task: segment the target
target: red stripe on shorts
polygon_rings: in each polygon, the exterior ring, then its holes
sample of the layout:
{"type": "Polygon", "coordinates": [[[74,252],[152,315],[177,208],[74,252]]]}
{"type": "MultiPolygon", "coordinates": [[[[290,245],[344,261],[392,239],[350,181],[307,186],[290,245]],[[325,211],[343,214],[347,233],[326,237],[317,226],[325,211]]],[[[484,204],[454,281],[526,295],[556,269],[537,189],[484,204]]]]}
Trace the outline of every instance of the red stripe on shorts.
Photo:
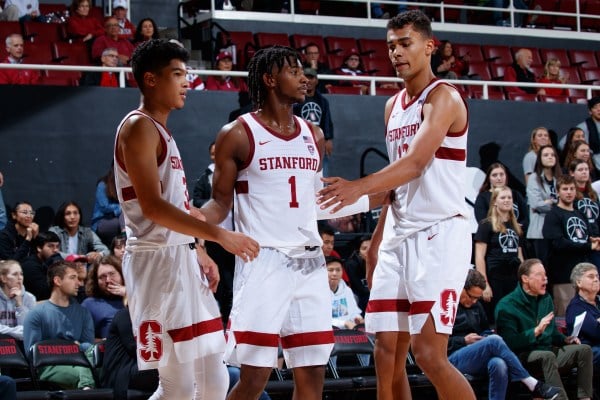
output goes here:
{"type": "Polygon", "coordinates": [[[286,349],[307,346],[330,344],[334,344],[334,337],[332,329],[327,331],[312,332],[300,333],[286,336],[281,338],[282,348],[286,349]]]}
{"type": "Polygon", "coordinates": [[[464,149],[460,149],[444,147],[440,147],[435,153],[435,158],[442,159],[458,161],[464,161],[466,158],[466,152],[464,149]]]}
{"type": "Polygon", "coordinates": [[[213,333],[219,331],[223,331],[223,325],[222,321],[220,317],[211,320],[203,321],[192,325],[181,328],[170,330],[168,332],[172,339],[173,343],[187,341],[206,334],[213,333]]]}
{"type": "Polygon", "coordinates": [[[418,301],[420,302],[415,302],[410,304],[410,306],[409,315],[422,314],[426,314],[430,312],[432,307],[436,303],[433,301],[418,301]]]}
{"type": "Polygon", "coordinates": [[[369,300],[367,307],[366,312],[370,313],[377,312],[409,312],[411,304],[405,299],[383,299],[381,300],[369,300]]]}
{"type": "Polygon", "coordinates": [[[246,344],[267,347],[279,347],[279,335],[259,332],[247,331],[234,331],[234,336],[237,344],[246,344]]]}

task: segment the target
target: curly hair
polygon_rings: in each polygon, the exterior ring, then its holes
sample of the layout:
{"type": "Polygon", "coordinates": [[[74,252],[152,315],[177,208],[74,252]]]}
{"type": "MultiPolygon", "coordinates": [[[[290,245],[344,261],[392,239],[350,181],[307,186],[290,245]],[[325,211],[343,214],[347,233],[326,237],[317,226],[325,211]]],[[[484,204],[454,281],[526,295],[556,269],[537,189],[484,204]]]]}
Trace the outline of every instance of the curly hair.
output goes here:
{"type": "Polygon", "coordinates": [[[93,263],[91,268],[88,273],[86,281],[85,292],[88,297],[103,298],[116,297],[102,291],[98,282],[98,272],[100,265],[112,265],[121,277],[123,286],[125,284],[122,270],[121,261],[113,255],[108,255],[101,258],[93,263]]]}

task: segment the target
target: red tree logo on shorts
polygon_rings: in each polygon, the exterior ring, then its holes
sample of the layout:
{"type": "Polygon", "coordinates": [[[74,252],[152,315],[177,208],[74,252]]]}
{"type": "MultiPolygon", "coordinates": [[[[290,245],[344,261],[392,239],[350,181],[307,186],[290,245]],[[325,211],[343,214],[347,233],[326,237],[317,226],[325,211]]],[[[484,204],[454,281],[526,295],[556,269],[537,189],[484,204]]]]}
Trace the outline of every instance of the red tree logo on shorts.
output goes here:
{"type": "Polygon", "coordinates": [[[457,295],[455,290],[451,289],[446,289],[441,293],[440,300],[440,304],[442,311],[440,318],[442,323],[447,326],[453,326],[456,313],[457,309],[457,295]]]}
{"type": "Polygon", "coordinates": [[[140,325],[139,333],[140,347],[140,357],[146,362],[157,361],[161,359],[163,351],[162,344],[162,325],[157,321],[151,320],[149,321],[143,321],[140,325]]]}

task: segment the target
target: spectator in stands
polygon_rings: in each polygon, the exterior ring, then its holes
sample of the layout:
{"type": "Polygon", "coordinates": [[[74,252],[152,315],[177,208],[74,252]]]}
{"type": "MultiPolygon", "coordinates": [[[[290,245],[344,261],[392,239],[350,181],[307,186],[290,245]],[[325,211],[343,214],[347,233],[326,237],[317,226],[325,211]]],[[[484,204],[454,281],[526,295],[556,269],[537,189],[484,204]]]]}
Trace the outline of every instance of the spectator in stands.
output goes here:
{"type": "MultiPolygon", "coordinates": [[[[109,71],[85,71],[80,80],[80,85],[84,86],[119,87],[118,73],[109,71]]],[[[106,67],[117,67],[118,63],[118,51],[114,48],[110,47],[103,50],[100,60],[101,60],[101,66],[106,67]]],[[[99,201],[97,197],[95,201],[99,201]]]]}
{"type": "Polygon", "coordinates": [[[371,235],[365,235],[360,237],[357,241],[358,245],[349,258],[345,262],[345,270],[349,278],[350,286],[357,298],[358,307],[360,308],[364,315],[369,298],[370,291],[366,279],[366,255],[371,244],[371,235]]]}
{"type": "Polygon", "coordinates": [[[322,95],[318,88],[317,70],[313,68],[304,68],[304,73],[308,80],[307,85],[307,91],[304,102],[295,104],[293,108],[294,114],[303,118],[320,127],[323,132],[325,139],[325,152],[323,156],[323,176],[329,176],[330,158],[333,151],[333,146],[334,130],[332,118],[328,100],[322,95]]]}
{"type": "Polygon", "coordinates": [[[138,23],[133,40],[133,43],[136,47],[140,44],[146,41],[159,38],[159,33],[158,28],[155,22],[152,18],[144,18],[138,23]]]}
{"type": "Polygon", "coordinates": [[[200,207],[207,202],[211,198],[212,190],[212,182],[214,171],[215,166],[214,162],[215,158],[215,141],[210,143],[208,148],[209,152],[209,156],[211,161],[207,167],[198,179],[194,187],[192,197],[194,207],[200,207]]]}
{"type": "MultiPolygon", "coordinates": [[[[381,3],[371,3],[371,17],[379,19],[388,19],[396,14],[392,12],[391,16],[389,11],[385,11],[381,3]]],[[[405,4],[398,4],[395,8],[397,14],[407,10],[408,6],[405,4]]],[[[386,8],[392,8],[392,4],[386,4],[386,8]]]]}
{"type": "Polygon", "coordinates": [[[560,166],[565,165],[565,161],[567,154],[571,148],[573,142],[578,141],[583,141],[587,142],[583,130],[577,127],[571,127],[568,131],[566,135],[561,138],[558,145],[561,150],[560,155],[560,166]]]}
{"type": "Polygon", "coordinates": [[[135,390],[139,390],[150,394],[154,392],[158,386],[158,374],[156,369],[139,371],[137,365],[136,353],[137,353],[136,341],[133,335],[132,325],[128,308],[124,308],[116,312],[109,327],[107,338],[105,345],[105,353],[100,378],[101,386],[114,389],[115,399],[127,399],[127,389],[135,390]]]}
{"type": "Polygon", "coordinates": [[[114,256],[110,255],[101,258],[99,261],[94,262],[87,276],[85,288],[87,297],[80,305],[88,309],[94,322],[95,336],[98,339],[103,339],[108,337],[109,327],[116,312],[124,307],[124,300],[126,292],[121,266],[121,261],[114,256]]]}
{"type": "Polygon", "coordinates": [[[449,79],[453,79],[462,78],[468,75],[469,66],[468,62],[469,60],[469,56],[460,57],[454,53],[451,42],[447,40],[442,40],[438,46],[438,50],[432,55],[431,59],[432,69],[434,73],[438,78],[449,79]]]}
{"type": "MultiPolygon", "coordinates": [[[[0,69],[0,84],[23,85],[34,85],[39,83],[40,78],[40,74],[37,70],[15,69],[0,69]]],[[[1,61],[2,63],[15,64],[24,64],[23,60],[24,50],[24,41],[22,35],[18,34],[12,34],[7,36],[5,42],[8,56],[1,61]]]]}
{"type": "Polygon", "coordinates": [[[597,227],[590,227],[587,222],[587,218],[578,210],[574,207],[577,191],[574,177],[567,175],[562,175],[557,181],[558,204],[546,216],[542,231],[544,238],[550,242],[550,250],[548,260],[549,281],[552,285],[556,316],[565,316],[566,307],[575,294],[574,289],[570,282],[570,277],[573,267],[580,262],[589,262],[592,250],[600,250],[600,239],[597,227]]]}
{"type": "Polygon", "coordinates": [[[517,268],[524,259],[521,240],[523,231],[517,220],[513,209],[512,190],[506,186],[502,187],[495,187],[492,192],[488,217],[480,221],[475,237],[475,264],[478,271],[485,277],[488,284],[483,294],[483,299],[487,304],[486,310],[489,322],[494,320],[494,309],[499,300],[514,289],[517,283],[516,276],[517,268]]]}
{"type": "MultiPolygon", "coordinates": [[[[240,77],[233,77],[226,74],[216,76],[212,75],[207,78],[206,85],[206,90],[236,91],[249,91],[246,82],[240,77]]],[[[226,50],[221,50],[216,57],[216,61],[215,70],[224,71],[228,72],[233,70],[233,62],[232,53],[226,50]]]]}
{"type": "Polygon", "coordinates": [[[589,117],[584,121],[577,125],[584,133],[586,142],[588,142],[593,153],[593,161],[596,168],[600,168],[600,96],[595,96],[588,100],[589,117]]]}
{"type": "Polygon", "coordinates": [[[0,174],[0,230],[1,230],[5,228],[8,221],[6,209],[2,193],[2,189],[1,189],[4,184],[4,177],[1,171],[0,174]]]}
{"type": "Polygon", "coordinates": [[[114,237],[120,235],[124,230],[124,220],[121,211],[121,207],[118,200],[114,172],[114,162],[111,162],[110,168],[97,182],[94,207],[91,227],[105,244],[109,244],[114,237]]]}
{"type": "Polygon", "coordinates": [[[589,263],[579,263],[573,269],[571,273],[571,282],[576,289],[576,293],[567,307],[566,314],[567,331],[572,333],[574,326],[575,318],[585,312],[586,314],[578,336],[582,343],[590,345],[593,353],[593,363],[596,370],[600,372],[600,280],[597,267],[593,264],[589,263]]]}
{"type": "MultiPolygon", "coordinates": [[[[568,74],[566,75],[561,74],[560,68],[562,63],[556,58],[550,58],[546,63],[544,67],[544,74],[538,81],[539,83],[562,84],[566,83],[569,78],[568,74]]],[[[542,95],[553,96],[569,96],[569,90],[565,88],[557,88],[549,86],[549,87],[539,89],[538,94],[542,95]]]]}
{"type": "Polygon", "coordinates": [[[73,264],[76,268],[78,275],[78,279],[80,283],[76,297],[77,302],[81,304],[87,297],[85,286],[88,273],[88,268],[87,257],[82,255],[75,254],[71,254],[66,256],[65,261],[73,264]]]}
{"type": "MultiPolygon", "coordinates": [[[[310,68],[316,70],[316,74],[331,74],[333,73],[325,63],[319,62],[320,54],[320,50],[318,45],[314,43],[310,43],[306,45],[303,52],[305,57],[305,61],[304,63],[305,67],[310,68]]],[[[330,83],[324,84],[326,83],[322,81],[317,81],[317,90],[321,93],[326,93],[327,86],[330,86],[330,83]]]]}
{"type": "Polygon", "coordinates": [[[599,174],[592,160],[592,157],[590,147],[588,143],[582,140],[578,140],[571,143],[565,157],[565,161],[563,165],[563,171],[567,172],[571,163],[577,159],[585,161],[588,165],[590,172],[590,178],[593,182],[598,179],[599,174]]]}
{"type": "Polygon", "coordinates": [[[29,256],[21,263],[23,270],[25,287],[35,296],[38,301],[47,300],[50,296],[50,289],[47,279],[47,272],[49,265],[63,258],[59,255],[60,244],[60,240],[54,232],[40,232],[35,239],[34,242],[36,253],[29,256]]]}
{"type": "Polygon", "coordinates": [[[57,211],[54,223],[56,224],[49,229],[56,233],[60,239],[61,245],[61,254],[64,258],[68,255],[73,254],[87,256],[87,262],[91,263],[103,256],[109,254],[109,250],[102,242],[98,236],[88,227],[81,226],[81,209],[79,205],[72,201],[61,204],[57,211]]]}
{"type": "Polygon", "coordinates": [[[253,112],[253,106],[250,97],[249,93],[246,91],[239,91],[238,94],[238,100],[239,108],[235,109],[231,111],[228,118],[228,122],[232,122],[236,120],[240,116],[246,113],[253,112]]]}
{"type": "MultiPolygon", "coordinates": [[[[531,50],[524,48],[520,48],[515,54],[515,60],[512,65],[506,68],[504,74],[504,81],[511,82],[520,82],[535,83],[536,81],[534,73],[529,69],[533,60],[533,56],[531,50]]],[[[522,87],[513,86],[505,88],[510,92],[513,92],[521,94],[536,94],[539,90],[534,87],[522,87]]]]}
{"type": "MultiPolygon", "coordinates": [[[[353,48],[347,52],[344,56],[343,62],[337,71],[337,73],[342,75],[357,76],[363,76],[368,74],[364,70],[360,56],[358,50],[353,48]]],[[[361,94],[368,94],[369,84],[370,83],[362,81],[348,81],[344,80],[339,82],[340,85],[345,86],[351,86],[360,87],[361,90],[361,94]]]]}
{"type": "Polygon", "coordinates": [[[577,398],[590,400],[592,395],[592,352],[589,346],[583,345],[577,337],[567,337],[558,331],[555,325],[552,298],[546,291],[547,279],[544,267],[540,260],[535,258],[523,261],[518,271],[519,283],[513,292],[506,296],[499,302],[495,312],[497,330],[511,350],[521,356],[527,369],[541,364],[545,382],[562,390],[558,399],[567,400],[559,370],[568,370],[577,367],[577,398]]]}
{"type": "Polygon", "coordinates": [[[541,126],[534,128],[531,132],[531,137],[530,141],[529,150],[526,154],[523,159],[523,168],[525,183],[526,185],[530,175],[534,172],[535,164],[537,158],[537,154],[541,146],[550,144],[550,137],[547,128],[541,126]]]}
{"type": "Polygon", "coordinates": [[[35,213],[30,203],[22,201],[16,204],[12,213],[11,212],[12,219],[0,233],[0,260],[5,260],[12,259],[20,262],[34,252],[32,241],[38,235],[39,227],[33,220],[35,213]]]}
{"type": "Polygon", "coordinates": [[[0,8],[0,21],[18,21],[19,17],[19,12],[18,8],[14,5],[12,5],[6,6],[6,3],[4,8],[3,10],[1,6],[0,8]]]}
{"type": "Polygon", "coordinates": [[[343,267],[342,260],[336,257],[326,257],[326,264],[328,275],[329,286],[332,293],[332,326],[342,329],[354,329],[357,324],[363,324],[364,320],[355,299],[353,291],[345,284],[342,278],[343,267]]]}
{"type": "Polygon", "coordinates": [[[21,22],[27,22],[32,21],[41,22],[45,22],[45,21],[39,10],[39,4],[38,0],[6,0],[4,3],[5,7],[14,6],[18,9],[18,20],[21,22]]]}
{"type": "Polygon", "coordinates": [[[119,39],[124,40],[132,41],[136,32],[136,28],[127,17],[127,0],[114,0],[112,9],[113,15],[117,19],[119,26],[119,33],[118,35],[119,39]]]}
{"type": "Polygon", "coordinates": [[[536,257],[542,260],[546,259],[549,250],[547,241],[543,238],[542,231],[545,217],[556,203],[558,198],[556,192],[556,179],[562,175],[561,170],[558,164],[558,159],[556,151],[551,145],[545,145],[540,147],[536,161],[534,172],[527,183],[527,198],[530,212],[529,225],[526,236],[531,242],[536,257]]]}
{"type": "Polygon", "coordinates": [[[91,4],[89,0],[73,0],[71,7],[71,11],[69,19],[67,21],[67,32],[70,37],[76,39],[80,39],[84,42],[93,43],[93,40],[104,35],[105,31],[101,21],[97,18],[90,14],[91,4]]]}
{"type": "Polygon", "coordinates": [[[23,323],[26,316],[36,303],[36,299],[34,295],[25,290],[23,283],[23,272],[19,263],[13,260],[7,260],[5,261],[0,261],[0,308],[2,311],[0,314],[0,334],[7,334],[19,340],[23,340],[23,323]]]}
{"type": "Polygon", "coordinates": [[[129,40],[121,39],[119,37],[119,24],[117,19],[113,17],[109,17],[104,21],[105,34],[96,38],[94,41],[92,48],[92,59],[99,60],[104,50],[109,47],[117,49],[118,53],[118,66],[124,66],[128,64],[134,49],[133,45],[129,40]]]}
{"type": "Polygon", "coordinates": [[[502,338],[492,332],[482,305],[477,301],[482,298],[486,285],[486,278],[476,270],[470,269],[464,287],[460,295],[459,303],[452,333],[449,338],[448,349],[449,360],[460,372],[477,377],[489,377],[488,394],[488,400],[505,400],[509,382],[522,381],[535,398],[554,399],[559,392],[558,388],[548,385],[532,377],[525,369],[518,358],[508,347],[502,338]]]}
{"type": "MultiPolygon", "coordinates": [[[[490,200],[492,196],[492,192],[495,188],[504,187],[509,187],[506,168],[501,162],[495,162],[488,167],[484,181],[480,187],[480,191],[475,201],[474,210],[477,223],[488,217],[490,209],[490,200]]],[[[526,199],[517,191],[511,188],[512,194],[512,198],[514,213],[522,230],[526,231],[529,223],[528,216],[528,209],[526,199]]]]}
{"type": "Polygon", "coordinates": [[[333,229],[327,225],[323,224],[324,225],[319,225],[319,233],[323,242],[322,246],[322,250],[325,257],[330,256],[341,258],[338,252],[334,249],[335,241],[335,233],[333,229]]]}
{"type": "Polygon", "coordinates": [[[122,261],[125,252],[126,238],[124,234],[121,235],[117,236],[115,236],[112,240],[110,246],[110,254],[116,257],[120,260],[122,261]]]}
{"type": "MultiPolygon", "coordinates": [[[[48,282],[51,289],[50,299],[39,304],[31,310],[25,319],[24,326],[24,346],[27,351],[37,342],[49,339],[62,339],[71,340],[78,344],[82,352],[90,348],[94,340],[94,326],[90,313],[72,298],[77,294],[80,283],[78,279],[76,267],[72,263],[61,261],[50,266],[48,270],[48,282]]],[[[89,368],[77,366],[60,366],[43,366],[39,372],[40,380],[53,382],[65,389],[78,389],[93,388],[95,384],[92,372],[89,368]]]]}

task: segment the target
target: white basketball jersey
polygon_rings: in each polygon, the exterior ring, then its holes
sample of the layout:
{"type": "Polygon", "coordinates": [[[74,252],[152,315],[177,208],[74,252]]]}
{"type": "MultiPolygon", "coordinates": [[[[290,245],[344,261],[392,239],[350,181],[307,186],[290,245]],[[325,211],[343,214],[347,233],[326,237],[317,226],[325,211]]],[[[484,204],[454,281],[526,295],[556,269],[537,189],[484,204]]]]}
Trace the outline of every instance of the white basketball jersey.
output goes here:
{"type": "Polygon", "coordinates": [[[315,182],[320,161],[320,154],[312,131],[307,122],[295,116],[296,132],[290,136],[283,136],[262,124],[252,112],[238,117],[247,132],[250,148],[250,152],[246,165],[242,166],[238,174],[235,189],[235,220],[236,230],[248,235],[260,243],[261,247],[273,247],[291,256],[303,256],[305,247],[320,247],[322,243],[317,227],[315,182]]]}
{"type": "MultiPolygon", "coordinates": [[[[127,237],[127,248],[133,250],[137,247],[154,247],[185,244],[194,242],[194,238],[168,229],[144,217],[131,181],[124,165],[116,156],[116,139],[115,142],[115,160],[114,164],[117,194],[124,215],[127,237]]],[[[189,213],[189,198],[184,170],[179,151],[173,137],[164,126],[139,110],[128,113],[119,125],[116,135],[117,139],[122,126],[128,118],[135,115],[145,117],[152,121],[156,128],[162,144],[163,151],[157,159],[160,189],[162,198],[176,207],[189,213]]]]}
{"type": "MultiPolygon", "coordinates": [[[[432,159],[427,165],[421,176],[395,189],[396,199],[393,203],[388,218],[393,218],[392,224],[387,224],[388,231],[392,228],[394,232],[388,232],[387,238],[394,236],[401,238],[433,225],[442,220],[458,215],[468,216],[465,200],[464,181],[466,174],[466,159],[468,123],[461,132],[447,132],[445,138],[432,159]]],[[[423,120],[422,107],[431,91],[446,82],[435,80],[410,102],[406,103],[406,89],[402,90],[395,98],[386,128],[386,143],[390,163],[400,159],[409,148],[414,138],[422,133],[418,131],[423,120]]]]}

